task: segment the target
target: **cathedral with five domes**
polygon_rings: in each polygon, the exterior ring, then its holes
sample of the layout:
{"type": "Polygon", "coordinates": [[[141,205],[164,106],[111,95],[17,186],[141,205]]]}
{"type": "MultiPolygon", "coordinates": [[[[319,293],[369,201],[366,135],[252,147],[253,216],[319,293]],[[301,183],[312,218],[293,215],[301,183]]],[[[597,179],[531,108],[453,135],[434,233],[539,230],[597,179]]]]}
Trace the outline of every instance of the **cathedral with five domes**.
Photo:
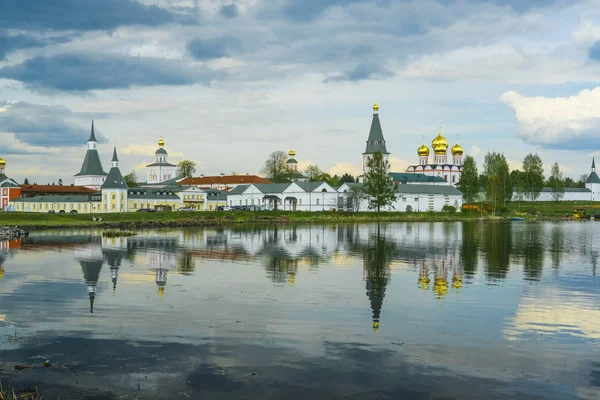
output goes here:
{"type": "Polygon", "coordinates": [[[449,160],[447,152],[449,145],[448,140],[442,135],[441,128],[439,132],[432,142],[432,148],[434,152],[432,161],[430,158],[430,149],[424,143],[416,150],[419,158],[419,163],[415,165],[409,165],[405,172],[411,174],[422,174],[442,178],[446,182],[453,185],[457,185],[460,180],[462,169],[463,149],[457,142],[451,149],[451,160],[449,160]]]}

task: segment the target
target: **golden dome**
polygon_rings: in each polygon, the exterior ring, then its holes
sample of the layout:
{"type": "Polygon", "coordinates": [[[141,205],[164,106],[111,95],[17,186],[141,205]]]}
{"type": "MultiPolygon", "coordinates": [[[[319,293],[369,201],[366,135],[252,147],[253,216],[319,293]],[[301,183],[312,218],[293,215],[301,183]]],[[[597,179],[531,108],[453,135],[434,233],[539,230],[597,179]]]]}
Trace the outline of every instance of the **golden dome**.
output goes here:
{"type": "Polygon", "coordinates": [[[290,150],[288,154],[290,157],[294,157],[296,154],[294,150],[292,150],[294,149],[290,150]]]}
{"type": "Polygon", "coordinates": [[[422,157],[429,156],[430,152],[430,150],[426,145],[422,144],[418,149],[418,155],[422,157]]]}
{"type": "Polygon", "coordinates": [[[158,292],[160,298],[162,299],[164,295],[164,287],[160,286],[162,287],[159,287],[158,292]]]}
{"type": "Polygon", "coordinates": [[[288,281],[290,284],[294,284],[295,282],[295,274],[290,274],[289,279],[288,277],[288,281]]]}
{"type": "Polygon", "coordinates": [[[0,268],[0,279],[1,281],[4,277],[5,273],[4,269],[0,268]]]}
{"type": "Polygon", "coordinates": [[[457,142],[451,149],[452,154],[455,155],[463,155],[463,149],[457,142]]]}
{"type": "Polygon", "coordinates": [[[5,166],[6,164],[5,160],[4,159],[0,157],[0,166],[5,166]]]}
{"type": "Polygon", "coordinates": [[[449,144],[446,138],[442,135],[441,131],[440,131],[437,136],[432,142],[432,147],[434,150],[436,154],[445,154],[448,148],[449,144]]]}
{"type": "Polygon", "coordinates": [[[373,111],[376,112],[379,110],[379,107],[377,102],[375,102],[373,106],[373,111]]]}
{"type": "Polygon", "coordinates": [[[379,322],[377,321],[373,321],[373,325],[372,326],[375,333],[378,334],[379,330],[379,322]]]}
{"type": "Polygon", "coordinates": [[[162,145],[163,147],[165,143],[163,139],[162,138],[158,141],[158,145],[162,147],[162,145]]]}
{"type": "Polygon", "coordinates": [[[442,299],[448,292],[448,283],[445,278],[440,277],[436,277],[434,281],[434,285],[433,290],[437,295],[439,299],[442,299]]]}

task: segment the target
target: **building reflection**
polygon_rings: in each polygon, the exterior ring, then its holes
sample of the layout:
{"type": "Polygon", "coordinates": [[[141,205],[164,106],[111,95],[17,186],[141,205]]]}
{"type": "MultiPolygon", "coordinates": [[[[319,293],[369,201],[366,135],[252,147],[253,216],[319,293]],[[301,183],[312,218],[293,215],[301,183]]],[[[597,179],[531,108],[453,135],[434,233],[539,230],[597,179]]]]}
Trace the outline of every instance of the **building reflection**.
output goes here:
{"type": "Polygon", "coordinates": [[[0,241],[0,280],[4,279],[5,275],[5,269],[4,264],[8,259],[12,258],[14,254],[21,246],[21,239],[14,239],[12,240],[8,240],[0,241]]]}
{"type": "Polygon", "coordinates": [[[79,262],[82,269],[83,276],[87,290],[90,308],[90,314],[93,314],[94,310],[94,303],[96,296],[98,283],[104,260],[101,247],[98,243],[90,243],[89,245],[80,247],[75,250],[75,257],[79,262]]]}

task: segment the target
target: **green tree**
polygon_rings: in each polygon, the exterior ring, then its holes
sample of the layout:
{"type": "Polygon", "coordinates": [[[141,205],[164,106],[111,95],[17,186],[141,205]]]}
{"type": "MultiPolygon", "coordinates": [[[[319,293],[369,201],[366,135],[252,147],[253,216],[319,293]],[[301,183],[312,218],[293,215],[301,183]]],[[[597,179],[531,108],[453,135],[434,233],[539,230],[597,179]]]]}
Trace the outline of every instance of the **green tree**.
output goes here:
{"type": "Polygon", "coordinates": [[[535,202],[544,186],[543,164],[541,158],[536,154],[529,153],[523,160],[523,178],[521,182],[522,191],[523,191],[530,202],[535,202]]]}
{"type": "Polygon", "coordinates": [[[459,190],[463,193],[463,197],[466,203],[470,204],[474,204],[476,197],[479,192],[480,188],[479,183],[479,177],[475,159],[471,156],[466,156],[464,160],[462,169],[461,178],[458,184],[459,190]]]}
{"type": "Polygon", "coordinates": [[[356,182],[354,177],[351,175],[347,173],[344,173],[340,179],[341,184],[346,183],[351,183],[356,182]]]}
{"type": "Polygon", "coordinates": [[[360,211],[361,202],[367,198],[362,186],[357,184],[350,187],[348,194],[348,201],[350,202],[352,209],[356,212],[360,211]]]}
{"type": "Polygon", "coordinates": [[[196,164],[194,161],[188,160],[182,160],[184,161],[180,161],[177,165],[176,176],[177,174],[177,179],[190,178],[195,174],[196,170],[196,164]]]}
{"type": "Polygon", "coordinates": [[[123,177],[126,184],[130,187],[136,187],[138,186],[137,181],[138,183],[138,178],[136,173],[134,172],[136,171],[132,171],[132,172],[128,174],[123,177]]]}
{"type": "Polygon", "coordinates": [[[59,186],[63,186],[63,180],[60,178],[59,177],[58,184],[59,186]]]}
{"type": "Polygon", "coordinates": [[[391,180],[389,173],[390,166],[388,161],[384,160],[382,152],[375,152],[371,158],[367,161],[367,172],[365,172],[363,189],[369,200],[369,209],[375,209],[379,213],[382,207],[390,206],[397,198],[396,191],[396,187],[391,180]]]}
{"type": "Polygon", "coordinates": [[[29,185],[29,181],[28,178],[25,178],[23,184],[25,185],[29,185]]]}
{"type": "Polygon", "coordinates": [[[551,170],[551,175],[548,181],[548,186],[552,188],[552,197],[555,202],[557,202],[564,197],[564,181],[562,172],[559,167],[558,163],[553,163],[551,170]]]}
{"type": "Polygon", "coordinates": [[[287,165],[287,161],[288,157],[284,151],[275,151],[270,154],[265,162],[262,172],[265,176],[268,179],[275,183],[281,183],[290,182],[291,178],[294,174],[294,171],[290,170],[287,165]]]}
{"type": "Polygon", "coordinates": [[[492,210],[495,214],[497,210],[506,205],[507,202],[511,200],[513,191],[508,164],[503,153],[489,153],[485,156],[484,165],[484,175],[487,176],[486,187],[485,185],[487,199],[492,205],[492,210]]]}
{"type": "Polygon", "coordinates": [[[310,181],[317,181],[320,180],[316,178],[323,174],[323,172],[317,165],[311,164],[305,169],[304,174],[308,179],[310,181]]]}
{"type": "Polygon", "coordinates": [[[572,178],[568,177],[564,178],[564,187],[567,188],[573,188],[577,187],[577,182],[575,182],[572,178]]]}
{"type": "Polygon", "coordinates": [[[588,174],[582,174],[576,184],[576,187],[579,188],[585,188],[585,184],[589,176],[588,174]]]}

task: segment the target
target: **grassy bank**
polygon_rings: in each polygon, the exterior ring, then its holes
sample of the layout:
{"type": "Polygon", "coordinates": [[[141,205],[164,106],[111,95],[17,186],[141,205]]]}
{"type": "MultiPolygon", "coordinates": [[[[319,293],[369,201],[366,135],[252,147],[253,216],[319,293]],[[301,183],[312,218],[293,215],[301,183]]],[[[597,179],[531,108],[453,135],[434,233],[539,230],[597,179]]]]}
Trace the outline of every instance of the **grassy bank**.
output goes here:
{"type": "Polygon", "coordinates": [[[467,213],[435,213],[431,212],[417,213],[375,213],[365,212],[357,213],[335,212],[266,212],[232,211],[228,212],[176,212],[100,214],[96,215],[84,214],[10,213],[0,213],[0,226],[16,226],[33,228],[76,227],[129,228],[143,227],[180,226],[208,226],[224,224],[247,223],[310,223],[365,222],[399,222],[412,221],[416,222],[453,221],[467,220],[479,217],[474,212],[471,216],[467,213]],[[95,222],[94,217],[103,219],[95,222]]]}
{"type": "Polygon", "coordinates": [[[542,216],[550,217],[555,216],[559,216],[567,214],[572,215],[575,209],[584,209],[588,213],[600,212],[600,202],[565,201],[563,202],[538,202],[534,203],[522,202],[521,203],[515,202],[510,203],[507,207],[509,211],[516,213],[521,213],[534,214],[538,213],[542,216]]]}

